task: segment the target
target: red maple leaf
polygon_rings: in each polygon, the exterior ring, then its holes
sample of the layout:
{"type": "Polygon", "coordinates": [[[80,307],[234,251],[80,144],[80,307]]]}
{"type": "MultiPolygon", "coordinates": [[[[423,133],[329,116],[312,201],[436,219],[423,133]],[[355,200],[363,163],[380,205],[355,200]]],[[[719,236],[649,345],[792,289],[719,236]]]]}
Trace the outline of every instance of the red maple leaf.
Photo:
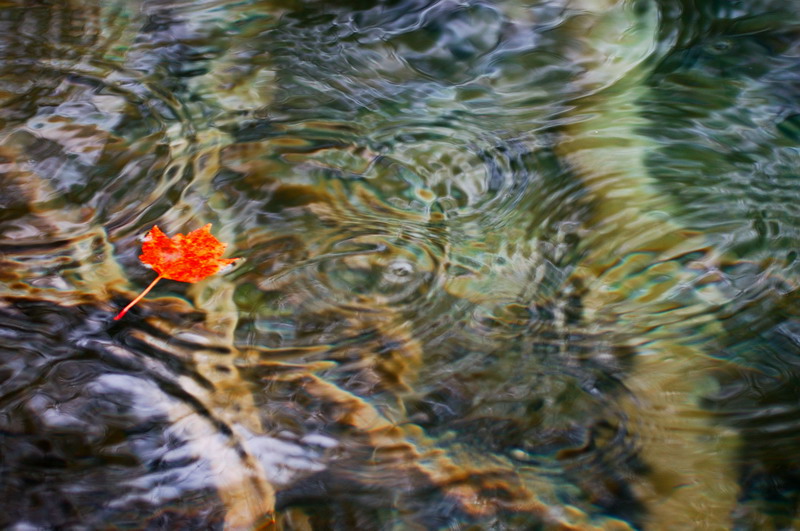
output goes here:
{"type": "Polygon", "coordinates": [[[163,278],[185,282],[195,283],[219,271],[226,266],[236,261],[238,258],[228,259],[221,258],[226,246],[210,233],[211,224],[208,224],[185,235],[179,233],[172,238],[167,237],[157,226],[153,227],[144,238],[140,260],[151,267],[158,273],[158,277],[138,296],[113,319],[119,320],[163,278]]]}

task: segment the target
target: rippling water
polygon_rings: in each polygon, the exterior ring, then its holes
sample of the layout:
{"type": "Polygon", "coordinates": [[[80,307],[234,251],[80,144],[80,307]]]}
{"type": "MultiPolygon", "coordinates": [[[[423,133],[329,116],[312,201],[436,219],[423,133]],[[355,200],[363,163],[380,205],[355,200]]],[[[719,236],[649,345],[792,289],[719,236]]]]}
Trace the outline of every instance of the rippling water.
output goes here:
{"type": "Polygon", "coordinates": [[[23,1],[0,3],[0,528],[23,529],[790,529],[800,527],[800,256],[800,7],[784,0],[468,0],[23,1]],[[154,278],[138,260],[141,236],[155,224],[171,235],[208,224],[239,261],[234,269],[193,285],[164,280],[120,322],[112,317],[154,278]]]}

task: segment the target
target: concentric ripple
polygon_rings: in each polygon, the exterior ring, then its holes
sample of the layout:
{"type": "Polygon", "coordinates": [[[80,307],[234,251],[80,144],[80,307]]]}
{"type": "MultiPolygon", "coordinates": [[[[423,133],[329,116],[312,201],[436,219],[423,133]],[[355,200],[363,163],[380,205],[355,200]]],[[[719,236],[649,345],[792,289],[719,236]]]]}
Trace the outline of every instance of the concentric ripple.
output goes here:
{"type": "Polygon", "coordinates": [[[180,116],[179,104],[159,89],[153,90],[140,75],[112,57],[112,52],[132,45],[133,33],[122,28],[112,35],[104,34],[103,20],[118,21],[125,17],[110,3],[105,9],[66,6],[56,9],[3,9],[10,28],[2,34],[11,59],[2,66],[13,70],[2,77],[9,92],[19,94],[17,98],[5,99],[2,106],[3,170],[2,188],[4,213],[0,219],[0,237],[7,250],[5,258],[20,280],[15,289],[23,294],[27,286],[44,297],[53,295],[79,299],[89,293],[106,293],[121,280],[103,224],[113,228],[144,215],[169,189],[162,174],[167,163],[172,134],[186,135],[186,127],[180,116]],[[49,29],[40,33],[30,31],[33,27],[49,29]],[[81,35],[80,42],[73,41],[76,33],[81,35]],[[120,178],[110,180],[109,173],[120,178]]]}
{"type": "Polygon", "coordinates": [[[317,274],[320,281],[319,287],[326,289],[321,293],[311,293],[311,302],[317,298],[348,306],[355,310],[377,309],[383,306],[391,307],[393,311],[403,312],[403,307],[411,307],[431,289],[440,271],[439,260],[426,249],[402,239],[375,235],[362,235],[331,243],[318,259],[317,274]]]}
{"type": "Polygon", "coordinates": [[[377,144],[379,151],[392,162],[402,164],[430,198],[451,219],[459,223],[478,220],[488,226],[501,224],[527,192],[527,187],[536,179],[527,163],[533,158],[527,146],[504,141],[496,136],[492,136],[456,115],[427,124],[409,120],[382,129],[370,135],[370,140],[377,144]]]}

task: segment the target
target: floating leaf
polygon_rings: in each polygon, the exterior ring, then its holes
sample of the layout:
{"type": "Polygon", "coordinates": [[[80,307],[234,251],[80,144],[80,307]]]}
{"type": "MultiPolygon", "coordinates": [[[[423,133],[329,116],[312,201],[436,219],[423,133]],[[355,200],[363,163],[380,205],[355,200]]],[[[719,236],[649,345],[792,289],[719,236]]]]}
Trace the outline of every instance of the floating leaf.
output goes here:
{"type": "Polygon", "coordinates": [[[143,263],[150,266],[158,273],[158,277],[138,296],[113,319],[119,320],[163,278],[185,282],[194,283],[220,271],[221,269],[237,260],[221,258],[226,246],[210,233],[211,223],[185,235],[179,233],[170,239],[155,225],[145,236],[140,259],[143,263]]]}

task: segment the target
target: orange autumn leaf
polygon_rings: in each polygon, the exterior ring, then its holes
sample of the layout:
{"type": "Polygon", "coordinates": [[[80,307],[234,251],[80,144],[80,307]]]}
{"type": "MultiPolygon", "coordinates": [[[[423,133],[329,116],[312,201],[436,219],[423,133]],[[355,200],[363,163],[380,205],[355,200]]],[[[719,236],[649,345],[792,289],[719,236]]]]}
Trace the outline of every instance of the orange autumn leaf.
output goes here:
{"type": "Polygon", "coordinates": [[[167,237],[157,226],[153,227],[145,237],[140,258],[142,262],[150,266],[161,276],[168,279],[192,283],[198,282],[208,276],[218,272],[224,267],[237,260],[221,258],[226,246],[210,233],[211,223],[186,235],[178,234],[171,238],[167,237]]]}
{"type": "Polygon", "coordinates": [[[210,233],[211,223],[187,234],[178,234],[171,238],[167,237],[157,226],[153,227],[144,238],[140,260],[145,264],[150,266],[158,273],[158,277],[138,296],[113,319],[118,320],[151,290],[160,279],[165,278],[185,282],[194,283],[220,271],[221,269],[237,260],[221,258],[226,246],[210,233]]]}

